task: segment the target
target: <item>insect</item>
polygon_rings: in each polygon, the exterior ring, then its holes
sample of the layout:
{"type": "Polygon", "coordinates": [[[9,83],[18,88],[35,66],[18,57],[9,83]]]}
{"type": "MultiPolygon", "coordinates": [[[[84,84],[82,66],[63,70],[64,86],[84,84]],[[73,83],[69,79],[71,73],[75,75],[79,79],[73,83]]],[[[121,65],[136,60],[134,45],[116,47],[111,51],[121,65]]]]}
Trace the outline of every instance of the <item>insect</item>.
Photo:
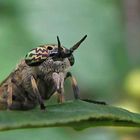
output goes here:
{"type": "Polygon", "coordinates": [[[31,50],[31,51],[27,53],[26,57],[19,63],[14,71],[10,73],[10,74],[0,85],[0,109],[21,110],[27,110],[32,109],[38,105],[39,104],[41,109],[45,109],[44,100],[48,100],[53,94],[57,92],[58,98],[58,102],[60,103],[64,102],[65,98],[64,97],[64,81],[68,78],[70,78],[72,85],[75,99],[79,99],[79,89],[75,78],[70,71],[69,72],[70,67],[74,65],[74,59],[73,52],[79,47],[82,42],[86,39],[87,35],[86,35],[72,47],[68,49],[62,46],[60,42],[59,38],[57,35],[57,40],[58,44],[57,45],[53,44],[49,44],[40,46],[31,50]]]}

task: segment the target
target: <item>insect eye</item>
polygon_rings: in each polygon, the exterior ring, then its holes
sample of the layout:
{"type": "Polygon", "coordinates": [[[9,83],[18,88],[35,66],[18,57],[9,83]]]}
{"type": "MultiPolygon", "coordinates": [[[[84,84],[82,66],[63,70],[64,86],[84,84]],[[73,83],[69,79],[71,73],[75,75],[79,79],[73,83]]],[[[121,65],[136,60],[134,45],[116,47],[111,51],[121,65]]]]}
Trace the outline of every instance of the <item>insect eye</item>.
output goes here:
{"type": "Polygon", "coordinates": [[[52,50],[54,48],[50,46],[47,47],[48,50],[52,50]]]}

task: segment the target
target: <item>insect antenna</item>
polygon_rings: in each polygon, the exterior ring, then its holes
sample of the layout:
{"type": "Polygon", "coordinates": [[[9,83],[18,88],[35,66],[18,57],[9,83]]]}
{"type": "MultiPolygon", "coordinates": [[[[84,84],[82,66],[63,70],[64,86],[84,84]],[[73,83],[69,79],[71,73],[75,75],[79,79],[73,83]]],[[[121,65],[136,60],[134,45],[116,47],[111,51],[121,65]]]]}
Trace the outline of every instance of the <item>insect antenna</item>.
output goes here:
{"type": "Polygon", "coordinates": [[[70,49],[71,53],[76,50],[85,39],[86,39],[87,35],[86,35],[72,47],[70,49]]]}
{"type": "Polygon", "coordinates": [[[64,58],[68,57],[79,47],[82,42],[86,39],[87,35],[86,35],[72,47],[68,50],[68,48],[66,52],[64,52],[62,46],[61,48],[61,44],[58,36],[57,35],[58,49],[58,56],[64,58]]]}
{"type": "Polygon", "coordinates": [[[58,48],[58,54],[62,55],[61,54],[61,53],[63,50],[62,46],[61,48],[61,43],[58,36],[57,36],[58,48]]]}

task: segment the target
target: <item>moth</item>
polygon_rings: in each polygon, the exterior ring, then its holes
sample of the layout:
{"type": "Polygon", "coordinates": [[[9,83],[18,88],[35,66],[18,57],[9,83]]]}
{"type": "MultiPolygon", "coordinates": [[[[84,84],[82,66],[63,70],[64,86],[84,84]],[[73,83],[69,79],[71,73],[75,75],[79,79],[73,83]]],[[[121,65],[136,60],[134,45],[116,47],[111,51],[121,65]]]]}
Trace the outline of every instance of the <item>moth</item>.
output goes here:
{"type": "Polygon", "coordinates": [[[74,97],[75,99],[79,99],[79,89],[75,78],[69,70],[74,64],[74,59],[73,52],[79,47],[82,42],[86,39],[87,35],[84,36],[84,37],[69,49],[68,49],[61,45],[60,41],[58,36],[57,35],[57,40],[58,44],[52,44],[42,45],[29,51],[25,57],[17,66],[13,72],[11,72],[9,76],[0,84],[0,109],[21,110],[27,110],[35,108],[39,103],[41,109],[45,109],[44,101],[49,99],[53,94],[57,92],[58,97],[58,101],[59,103],[63,103],[65,99],[64,94],[64,83],[67,78],[70,78],[73,89],[74,97]]]}

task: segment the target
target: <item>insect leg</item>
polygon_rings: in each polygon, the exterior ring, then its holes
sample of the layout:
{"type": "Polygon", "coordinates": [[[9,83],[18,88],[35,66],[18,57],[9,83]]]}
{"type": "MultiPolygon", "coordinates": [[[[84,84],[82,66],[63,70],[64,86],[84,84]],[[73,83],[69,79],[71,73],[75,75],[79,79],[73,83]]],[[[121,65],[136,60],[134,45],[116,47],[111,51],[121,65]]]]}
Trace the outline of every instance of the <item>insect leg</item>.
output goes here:
{"type": "Polygon", "coordinates": [[[13,98],[14,86],[12,82],[8,84],[7,93],[8,93],[7,97],[7,101],[8,109],[12,110],[16,110],[21,109],[21,103],[19,102],[13,101],[13,98]]]}
{"type": "Polygon", "coordinates": [[[58,75],[58,73],[54,72],[52,76],[56,87],[56,91],[58,92],[57,96],[58,94],[58,103],[63,103],[65,101],[64,94],[64,74],[60,72],[58,75]]]}
{"type": "Polygon", "coordinates": [[[13,101],[13,95],[14,97],[13,92],[15,92],[14,88],[14,84],[12,83],[12,79],[11,82],[8,84],[7,89],[7,101],[8,109],[13,110],[17,110],[21,109],[21,102],[19,102],[13,101]]]}
{"type": "Polygon", "coordinates": [[[0,110],[6,110],[7,108],[7,99],[5,98],[3,98],[3,93],[7,92],[7,91],[4,87],[0,87],[0,110]]]}
{"type": "Polygon", "coordinates": [[[63,103],[65,100],[64,93],[64,89],[60,89],[58,92],[57,90],[58,94],[58,100],[57,98],[58,103],[63,103]]]}
{"type": "Polygon", "coordinates": [[[58,92],[58,101],[59,103],[63,103],[65,101],[64,92],[64,74],[62,73],[58,74],[60,75],[60,86],[58,92]]]}
{"type": "Polygon", "coordinates": [[[98,101],[87,99],[80,99],[80,100],[90,103],[103,105],[107,105],[107,103],[103,101],[98,101]]]}
{"type": "Polygon", "coordinates": [[[106,103],[102,101],[98,101],[87,99],[80,99],[79,92],[79,90],[75,77],[73,76],[72,75],[69,71],[66,76],[66,78],[70,77],[71,79],[71,81],[74,93],[75,99],[79,99],[86,102],[97,104],[106,105],[106,103]]]}
{"type": "Polygon", "coordinates": [[[25,92],[23,87],[20,85],[19,86],[17,82],[14,78],[14,76],[11,80],[11,83],[8,84],[7,89],[7,96],[8,94],[7,99],[8,109],[13,110],[28,110],[34,108],[36,104],[33,102],[27,100],[26,96],[24,96],[25,92]]]}
{"type": "Polygon", "coordinates": [[[8,93],[7,98],[7,102],[9,108],[12,104],[12,100],[13,92],[12,82],[10,85],[9,83],[7,90],[8,93]]]}
{"type": "Polygon", "coordinates": [[[71,82],[74,94],[75,99],[79,99],[80,98],[79,95],[79,90],[77,82],[75,78],[71,73],[72,72],[68,72],[66,76],[66,78],[70,77],[71,82]]]}
{"type": "Polygon", "coordinates": [[[33,90],[37,98],[40,105],[41,110],[42,109],[45,109],[45,106],[42,98],[40,94],[35,80],[33,76],[31,76],[31,82],[33,90]]]}

